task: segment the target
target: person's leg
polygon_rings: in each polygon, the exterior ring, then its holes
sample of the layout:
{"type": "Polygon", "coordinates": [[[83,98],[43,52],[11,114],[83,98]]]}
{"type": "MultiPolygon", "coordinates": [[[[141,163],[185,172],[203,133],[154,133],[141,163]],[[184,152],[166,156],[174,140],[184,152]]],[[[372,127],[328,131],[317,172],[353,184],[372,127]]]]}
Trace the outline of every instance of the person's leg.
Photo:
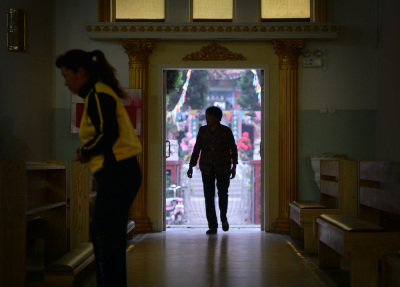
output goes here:
{"type": "Polygon", "coordinates": [[[215,208],[215,174],[208,175],[202,174],[203,186],[204,192],[206,211],[206,215],[209,229],[217,229],[218,227],[218,223],[215,208]]]}
{"type": "MultiPolygon", "coordinates": [[[[117,239],[121,237],[121,223],[119,211],[117,212],[119,205],[118,197],[115,195],[118,188],[118,183],[112,171],[103,169],[96,174],[96,179],[98,183],[98,188],[94,212],[93,223],[92,241],[93,241],[95,259],[97,275],[97,286],[102,287],[106,286],[111,277],[114,278],[115,276],[109,269],[110,254],[114,253],[114,257],[113,260],[116,260],[115,255],[116,256],[120,257],[120,251],[114,249],[121,246],[120,242],[116,242],[117,239]]],[[[117,259],[117,261],[121,261],[121,258],[117,259]]]]}
{"type": "Polygon", "coordinates": [[[219,202],[220,216],[221,222],[223,223],[227,222],[228,199],[228,190],[230,183],[230,174],[226,174],[222,175],[218,175],[216,176],[217,180],[217,185],[219,202]]]}
{"type": "Polygon", "coordinates": [[[130,207],[136,195],[141,182],[141,174],[139,166],[136,161],[120,164],[116,169],[110,169],[106,168],[102,173],[95,176],[99,184],[98,193],[96,199],[93,224],[93,240],[95,259],[97,270],[97,286],[118,286],[125,287],[127,284],[126,277],[126,226],[130,207]]]}

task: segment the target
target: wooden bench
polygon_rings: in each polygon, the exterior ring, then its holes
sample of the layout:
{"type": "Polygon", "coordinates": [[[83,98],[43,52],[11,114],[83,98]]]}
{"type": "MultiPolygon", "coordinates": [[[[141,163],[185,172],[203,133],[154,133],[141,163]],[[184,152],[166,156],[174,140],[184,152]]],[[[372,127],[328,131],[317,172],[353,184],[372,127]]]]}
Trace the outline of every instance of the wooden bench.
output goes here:
{"type": "MultiPolygon", "coordinates": [[[[93,246],[91,242],[86,242],[84,243],[79,243],[68,252],[47,266],[45,273],[45,286],[70,287],[74,287],[74,282],[76,275],[85,269],[88,265],[94,261],[93,246]]],[[[129,221],[127,225],[127,230],[128,239],[132,238],[135,226],[134,221],[129,221]]]]}
{"type": "Polygon", "coordinates": [[[291,221],[291,238],[304,238],[304,253],[318,253],[318,241],[314,236],[313,230],[314,218],[323,213],[328,214],[342,214],[357,215],[357,163],[354,161],[339,159],[337,160],[321,160],[320,169],[320,202],[300,201],[296,201],[289,203],[289,213],[291,221]]]}
{"type": "Polygon", "coordinates": [[[400,248],[400,232],[398,231],[400,210],[400,162],[359,161],[359,216],[355,217],[335,214],[323,214],[316,219],[315,229],[319,244],[319,267],[324,268],[340,268],[340,258],[344,257],[350,261],[350,277],[352,287],[361,286],[379,286],[379,262],[385,255],[397,253],[400,248]]]}
{"type": "Polygon", "coordinates": [[[45,286],[69,287],[73,287],[74,285],[75,276],[79,273],[90,264],[94,260],[94,256],[92,243],[80,243],[64,255],[52,263],[47,266],[45,273],[45,286]]]}

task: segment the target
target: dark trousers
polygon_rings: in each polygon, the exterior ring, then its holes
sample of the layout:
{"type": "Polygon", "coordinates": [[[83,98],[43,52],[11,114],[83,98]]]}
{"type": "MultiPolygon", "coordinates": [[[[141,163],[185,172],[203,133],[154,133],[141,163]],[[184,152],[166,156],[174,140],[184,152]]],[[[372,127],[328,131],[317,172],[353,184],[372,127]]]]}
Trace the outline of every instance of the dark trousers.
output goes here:
{"type": "Polygon", "coordinates": [[[94,175],[98,183],[98,189],[94,211],[93,226],[93,234],[92,238],[95,258],[97,277],[97,286],[106,287],[127,287],[126,260],[126,238],[127,222],[130,208],[141,184],[142,176],[139,165],[135,157],[118,162],[116,166],[104,168],[94,175]]]}
{"type": "Polygon", "coordinates": [[[219,202],[220,216],[221,222],[227,222],[227,215],[226,217],[228,206],[228,190],[230,183],[230,174],[218,175],[214,173],[207,175],[202,173],[203,187],[204,191],[206,211],[206,215],[208,223],[208,227],[211,229],[215,229],[218,228],[218,224],[215,207],[215,180],[217,183],[218,194],[219,202]]]}

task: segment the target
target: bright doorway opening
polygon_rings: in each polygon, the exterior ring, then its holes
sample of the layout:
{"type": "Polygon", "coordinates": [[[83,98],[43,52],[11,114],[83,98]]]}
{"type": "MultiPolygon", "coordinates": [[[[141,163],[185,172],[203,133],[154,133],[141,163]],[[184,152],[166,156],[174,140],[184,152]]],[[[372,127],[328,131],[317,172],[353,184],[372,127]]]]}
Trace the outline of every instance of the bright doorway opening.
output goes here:
{"type": "MultiPolygon", "coordinates": [[[[228,220],[231,226],[250,227],[259,227],[262,220],[262,178],[261,174],[262,160],[260,154],[262,123],[262,106],[264,74],[264,70],[260,69],[169,69],[164,72],[166,113],[165,127],[167,144],[166,148],[165,177],[165,204],[163,213],[166,227],[206,227],[207,223],[201,173],[197,165],[193,171],[193,178],[189,179],[186,174],[189,162],[199,127],[205,125],[205,110],[210,106],[219,106],[223,112],[221,123],[231,128],[238,148],[239,158],[236,177],[230,183],[228,203],[228,220]]],[[[215,200],[218,215],[218,196],[215,200]]]]}

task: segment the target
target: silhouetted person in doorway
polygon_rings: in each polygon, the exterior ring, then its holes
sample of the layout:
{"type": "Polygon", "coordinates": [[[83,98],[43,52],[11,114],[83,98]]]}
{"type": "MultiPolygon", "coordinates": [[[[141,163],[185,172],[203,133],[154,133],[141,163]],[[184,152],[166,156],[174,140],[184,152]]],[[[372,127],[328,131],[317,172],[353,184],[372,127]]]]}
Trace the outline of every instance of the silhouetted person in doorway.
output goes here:
{"type": "Polygon", "coordinates": [[[222,224],[223,231],[229,231],[229,224],[227,219],[228,199],[228,190],[230,183],[230,179],[234,178],[236,174],[236,166],[238,162],[238,156],[236,143],[230,128],[220,124],[222,117],[222,109],[213,106],[206,109],[206,119],[207,125],[200,127],[189,165],[187,176],[192,179],[193,166],[196,166],[200,153],[201,153],[199,165],[202,175],[206,209],[206,213],[209,230],[205,233],[210,234],[217,234],[218,223],[215,208],[215,180],[217,183],[218,194],[219,200],[220,217],[222,224]]]}

